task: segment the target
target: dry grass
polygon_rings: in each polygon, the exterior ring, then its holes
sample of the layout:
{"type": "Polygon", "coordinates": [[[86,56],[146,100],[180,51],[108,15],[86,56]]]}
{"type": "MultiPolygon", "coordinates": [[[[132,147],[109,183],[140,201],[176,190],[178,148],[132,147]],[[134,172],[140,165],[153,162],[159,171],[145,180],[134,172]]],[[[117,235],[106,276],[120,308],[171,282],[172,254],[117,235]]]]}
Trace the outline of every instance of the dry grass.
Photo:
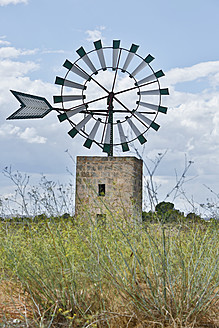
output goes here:
{"type": "MultiPolygon", "coordinates": [[[[117,296],[117,298],[113,297],[109,297],[110,292],[108,295],[111,306],[111,311],[104,311],[95,319],[95,315],[92,320],[93,324],[89,327],[100,327],[98,328],[108,327],[107,322],[110,323],[110,328],[167,328],[218,328],[219,326],[218,310],[219,302],[215,303],[208,315],[202,317],[200,316],[198,322],[185,325],[178,321],[173,319],[172,324],[159,321],[154,321],[147,319],[140,313],[132,311],[127,304],[118,306],[122,299],[117,296]]],[[[48,322],[45,321],[44,325],[40,325],[35,321],[31,320],[34,318],[34,306],[30,296],[27,292],[24,293],[19,283],[15,283],[11,281],[1,281],[0,290],[0,327],[47,327],[48,322]],[[19,320],[17,322],[13,321],[15,319],[19,320]]],[[[80,324],[71,326],[65,322],[60,323],[56,322],[51,325],[51,327],[81,327],[80,324]]],[[[147,288],[141,284],[141,289],[147,288]]]]}
{"type": "Polygon", "coordinates": [[[30,304],[30,298],[28,294],[28,293],[23,291],[20,284],[11,281],[3,280],[0,284],[0,320],[3,321],[6,319],[10,320],[13,319],[19,319],[23,320],[25,317],[32,318],[33,316],[33,312],[32,307],[30,304]]]}

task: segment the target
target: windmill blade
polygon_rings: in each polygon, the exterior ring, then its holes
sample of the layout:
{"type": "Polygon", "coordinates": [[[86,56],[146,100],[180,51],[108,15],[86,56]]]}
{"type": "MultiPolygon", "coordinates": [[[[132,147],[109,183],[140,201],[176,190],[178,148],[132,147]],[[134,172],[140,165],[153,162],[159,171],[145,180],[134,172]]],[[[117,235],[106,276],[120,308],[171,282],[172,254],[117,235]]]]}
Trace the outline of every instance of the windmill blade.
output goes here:
{"type": "Polygon", "coordinates": [[[134,84],[137,86],[139,86],[147,82],[153,81],[165,75],[161,69],[160,71],[159,71],[144,78],[139,81],[138,81],[134,84]]]}
{"type": "Polygon", "coordinates": [[[101,66],[104,71],[107,69],[106,66],[106,64],[103,51],[102,47],[102,43],[101,40],[97,40],[99,41],[95,41],[94,44],[95,48],[97,51],[97,53],[100,63],[101,66]]]}
{"type": "Polygon", "coordinates": [[[138,45],[132,44],[131,48],[130,49],[124,64],[122,70],[122,72],[125,72],[128,67],[130,63],[133,58],[134,55],[139,47],[138,45]]]}
{"type": "Polygon", "coordinates": [[[132,77],[133,77],[138,73],[153,60],[154,60],[154,57],[149,54],[137,67],[130,75],[132,77]]]}
{"type": "Polygon", "coordinates": [[[156,123],[153,121],[152,121],[142,114],[136,111],[134,114],[141,120],[143,121],[150,127],[157,131],[158,130],[160,126],[156,123]]]}
{"type": "Polygon", "coordinates": [[[88,115],[79,123],[72,129],[67,133],[72,137],[72,138],[76,136],[77,133],[78,135],[78,133],[86,124],[92,117],[92,115],[90,114],[88,115]]]}
{"type": "Polygon", "coordinates": [[[61,122],[81,112],[82,112],[82,111],[87,109],[88,105],[82,105],[80,106],[79,106],[73,110],[70,110],[65,113],[63,113],[59,115],[58,116],[59,121],[61,122]]]}
{"type": "Polygon", "coordinates": [[[135,125],[129,117],[126,117],[128,123],[136,136],[141,144],[143,144],[147,141],[135,125]]]}
{"type": "Polygon", "coordinates": [[[64,96],[53,96],[54,103],[58,103],[72,101],[85,99],[87,97],[84,95],[68,95],[64,96]]]}
{"type": "Polygon", "coordinates": [[[101,120],[99,117],[92,129],[90,133],[83,146],[90,149],[93,142],[96,134],[98,130],[99,126],[101,122],[101,120]]]}
{"type": "Polygon", "coordinates": [[[156,111],[166,114],[167,112],[167,107],[160,106],[144,102],[141,102],[137,101],[136,103],[140,106],[142,106],[153,110],[156,111]]]}
{"type": "Polygon", "coordinates": [[[107,127],[105,136],[104,145],[103,152],[105,152],[109,153],[110,151],[110,139],[111,127],[111,123],[107,123],[107,127]]]}
{"type": "Polygon", "coordinates": [[[88,56],[83,47],[81,47],[76,51],[78,54],[90,69],[94,74],[98,74],[98,73],[95,67],[88,56]]]}
{"type": "Polygon", "coordinates": [[[54,109],[46,99],[42,97],[32,95],[19,92],[11,90],[12,93],[17,99],[20,103],[20,108],[7,118],[7,120],[18,119],[25,119],[42,118],[47,115],[50,111],[54,109]]]}
{"type": "Polygon", "coordinates": [[[55,84],[60,85],[67,87],[73,88],[77,89],[86,90],[87,87],[81,84],[65,79],[57,76],[55,82],[55,84]]]}
{"type": "Polygon", "coordinates": [[[117,65],[118,57],[119,52],[120,40],[113,40],[113,53],[112,66],[112,70],[116,70],[117,65]]]}
{"type": "Polygon", "coordinates": [[[85,72],[83,71],[79,68],[75,66],[70,61],[66,59],[65,63],[62,65],[66,68],[72,71],[73,72],[77,75],[81,77],[86,80],[90,80],[90,75],[89,75],[85,72]]]}
{"type": "Polygon", "coordinates": [[[163,89],[152,90],[137,92],[138,95],[169,95],[169,91],[168,88],[163,89]]]}
{"type": "Polygon", "coordinates": [[[128,151],[129,151],[128,143],[126,142],[126,138],[123,130],[122,125],[120,121],[121,120],[117,120],[118,129],[120,137],[120,139],[122,147],[123,152],[128,151]]]}

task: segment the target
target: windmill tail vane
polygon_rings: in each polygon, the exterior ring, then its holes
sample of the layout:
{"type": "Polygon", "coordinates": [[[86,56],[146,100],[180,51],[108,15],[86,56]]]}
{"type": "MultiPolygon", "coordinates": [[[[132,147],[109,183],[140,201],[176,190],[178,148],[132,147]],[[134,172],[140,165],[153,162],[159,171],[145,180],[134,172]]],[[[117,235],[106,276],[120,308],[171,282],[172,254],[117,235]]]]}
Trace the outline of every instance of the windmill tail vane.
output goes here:
{"type": "Polygon", "coordinates": [[[21,107],[7,118],[9,120],[43,118],[51,112],[57,111],[59,122],[68,121],[71,127],[68,133],[73,139],[78,134],[86,139],[83,146],[89,149],[95,144],[110,156],[113,156],[113,148],[119,146],[123,152],[129,151],[129,143],[136,140],[143,145],[146,141],[145,134],[151,128],[156,132],[160,126],[156,121],[158,114],[167,114],[167,107],[163,106],[161,101],[164,96],[169,95],[168,89],[160,87],[160,78],[164,76],[163,70],[154,71],[151,65],[154,58],[151,54],[141,57],[137,52],[139,46],[132,44],[129,50],[120,46],[121,40],[113,40],[113,45],[105,48],[100,40],[94,42],[94,49],[88,52],[81,46],[76,52],[79,57],[73,63],[67,59],[62,66],[67,71],[64,77],[56,77],[55,82],[61,89],[59,95],[52,96],[54,103],[58,108],[51,105],[46,98],[11,90],[12,94],[16,97],[21,107]]]}

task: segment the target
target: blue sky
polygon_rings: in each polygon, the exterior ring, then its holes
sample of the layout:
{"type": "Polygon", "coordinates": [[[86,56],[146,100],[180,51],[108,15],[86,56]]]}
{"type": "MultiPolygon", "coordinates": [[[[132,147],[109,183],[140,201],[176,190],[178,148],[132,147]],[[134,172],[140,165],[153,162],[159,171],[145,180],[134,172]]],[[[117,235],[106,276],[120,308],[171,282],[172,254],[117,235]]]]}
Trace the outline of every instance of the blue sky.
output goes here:
{"type": "MultiPolygon", "coordinates": [[[[113,39],[120,39],[124,48],[129,48],[132,43],[140,45],[138,52],[141,56],[151,53],[155,58],[153,65],[155,70],[162,69],[166,75],[162,80],[162,86],[170,88],[170,95],[164,104],[169,107],[168,114],[157,119],[162,128],[157,132],[149,132],[144,156],[153,159],[160,153],[168,151],[157,171],[156,180],[159,186],[160,201],[174,184],[176,171],[180,174],[184,167],[185,156],[194,163],[189,172],[190,177],[197,177],[185,185],[189,199],[194,199],[195,206],[199,209],[199,204],[205,202],[210,195],[204,184],[218,193],[219,187],[218,177],[219,155],[219,60],[218,56],[219,8],[218,0],[163,1],[159,0],[149,1],[106,1],[34,0],[0,0],[0,147],[1,151],[0,164],[0,172],[6,166],[11,165],[15,170],[30,173],[34,183],[42,172],[57,181],[68,181],[67,167],[74,166],[65,152],[67,148],[74,158],[78,155],[103,155],[96,150],[90,152],[83,147],[79,136],[73,140],[69,137],[65,126],[60,125],[54,113],[41,120],[32,121],[5,121],[7,117],[20,106],[9,90],[11,89],[23,92],[44,96],[52,103],[52,97],[59,90],[54,84],[56,75],[64,76],[62,65],[66,58],[74,62],[78,57],[75,51],[82,45],[88,51],[93,49],[93,41],[101,39],[105,45],[110,46],[113,39]]],[[[13,190],[10,182],[0,174],[0,195],[8,194],[13,190]]],[[[190,207],[180,196],[176,201],[182,209],[190,207]]]]}

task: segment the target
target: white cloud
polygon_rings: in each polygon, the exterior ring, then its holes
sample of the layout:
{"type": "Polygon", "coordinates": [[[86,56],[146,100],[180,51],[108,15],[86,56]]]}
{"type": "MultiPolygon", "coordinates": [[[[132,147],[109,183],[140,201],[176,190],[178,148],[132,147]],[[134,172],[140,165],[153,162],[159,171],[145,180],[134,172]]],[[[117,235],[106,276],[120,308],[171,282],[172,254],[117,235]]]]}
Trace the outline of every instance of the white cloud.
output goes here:
{"type": "Polygon", "coordinates": [[[210,76],[211,78],[215,76],[219,81],[219,61],[210,61],[208,62],[204,62],[194,65],[190,67],[180,68],[175,68],[166,73],[166,78],[168,82],[169,85],[174,85],[178,83],[190,81],[194,81],[201,78],[205,78],[210,76]]]}
{"type": "Polygon", "coordinates": [[[61,54],[65,52],[64,50],[45,50],[41,52],[43,53],[41,54],[57,54],[55,53],[60,54],[61,54]]]}
{"type": "MultiPolygon", "coordinates": [[[[186,153],[190,159],[194,160],[197,174],[208,175],[215,175],[216,180],[219,162],[219,93],[217,81],[219,73],[219,61],[213,62],[205,62],[190,67],[173,69],[166,74],[166,84],[171,86],[170,91],[170,96],[165,100],[165,104],[170,107],[167,117],[159,116],[157,120],[161,125],[160,134],[153,139],[155,145],[167,145],[168,148],[173,150],[177,154],[176,163],[182,152],[186,153]],[[187,89],[191,88],[191,92],[182,92],[174,90],[179,82],[184,82],[184,87],[187,89]],[[196,85],[199,78],[202,78],[203,87],[199,92],[192,89],[196,85]],[[214,86],[212,86],[212,80],[215,81],[214,86]],[[188,87],[185,83],[189,82],[188,87]]],[[[174,161],[170,159],[170,168],[174,166],[174,161]]]]}
{"type": "Polygon", "coordinates": [[[16,4],[23,3],[27,4],[28,2],[28,0],[0,0],[0,6],[5,6],[11,4],[16,4]]]}
{"type": "Polygon", "coordinates": [[[13,47],[3,47],[1,48],[0,49],[0,59],[10,58],[14,58],[18,57],[22,55],[32,55],[36,53],[37,51],[37,49],[31,50],[25,50],[17,49],[13,47]]]}
{"type": "Polygon", "coordinates": [[[37,64],[31,61],[22,62],[10,60],[6,59],[7,60],[0,60],[0,76],[5,77],[1,79],[0,86],[0,102],[1,108],[0,119],[1,115],[8,116],[10,105],[13,111],[13,106],[16,106],[17,102],[10,92],[10,90],[14,90],[28,93],[38,95],[45,96],[49,101],[48,96],[52,97],[53,94],[57,93],[57,88],[59,91],[59,87],[55,85],[50,83],[46,83],[40,80],[31,80],[29,76],[32,72],[37,70],[41,67],[37,64]],[[6,106],[1,106],[4,104],[6,106]]]}
{"type": "Polygon", "coordinates": [[[0,46],[3,45],[10,45],[10,42],[5,40],[0,40],[0,46]]]}
{"type": "Polygon", "coordinates": [[[1,115],[4,115],[4,108],[5,108],[5,112],[10,104],[13,101],[9,90],[22,90],[30,88],[32,85],[37,83],[31,81],[26,75],[35,70],[39,68],[39,66],[33,62],[28,61],[23,63],[21,62],[9,60],[0,60],[0,74],[3,78],[1,79],[0,88],[0,95],[1,115]],[[2,107],[3,104],[8,105],[8,106],[2,107]]]}
{"type": "Polygon", "coordinates": [[[29,143],[41,143],[39,144],[45,143],[47,139],[45,137],[39,136],[37,135],[36,130],[35,128],[31,128],[27,127],[24,131],[18,134],[18,136],[22,139],[23,139],[29,143]]]}
{"type": "Polygon", "coordinates": [[[36,129],[32,127],[29,127],[25,128],[22,132],[22,130],[20,127],[9,124],[6,123],[1,126],[0,127],[0,136],[3,138],[8,139],[6,138],[11,138],[11,136],[15,136],[20,138],[21,139],[22,139],[28,143],[35,143],[39,144],[46,143],[47,138],[37,135],[36,129]]]}
{"type": "Polygon", "coordinates": [[[1,87],[3,82],[8,78],[23,76],[30,72],[39,68],[39,65],[35,63],[30,61],[22,62],[15,61],[9,60],[0,60],[0,76],[4,77],[4,79],[1,79],[1,84],[0,89],[1,87]]]}
{"type": "Polygon", "coordinates": [[[9,135],[16,135],[20,132],[20,128],[16,126],[14,126],[10,124],[2,124],[4,125],[0,126],[0,135],[1,137],[5,137],[9,135]]]}
{"type": "Polygon", "coordinates": [[[105,28],[104,26],[100,26],[93,30],[88,30],[85,32],[88,36],[86,40],[89,41],[96,41],[100,39],[104,40],[104,37],[102,36],[102,32],[105,28]]]}

